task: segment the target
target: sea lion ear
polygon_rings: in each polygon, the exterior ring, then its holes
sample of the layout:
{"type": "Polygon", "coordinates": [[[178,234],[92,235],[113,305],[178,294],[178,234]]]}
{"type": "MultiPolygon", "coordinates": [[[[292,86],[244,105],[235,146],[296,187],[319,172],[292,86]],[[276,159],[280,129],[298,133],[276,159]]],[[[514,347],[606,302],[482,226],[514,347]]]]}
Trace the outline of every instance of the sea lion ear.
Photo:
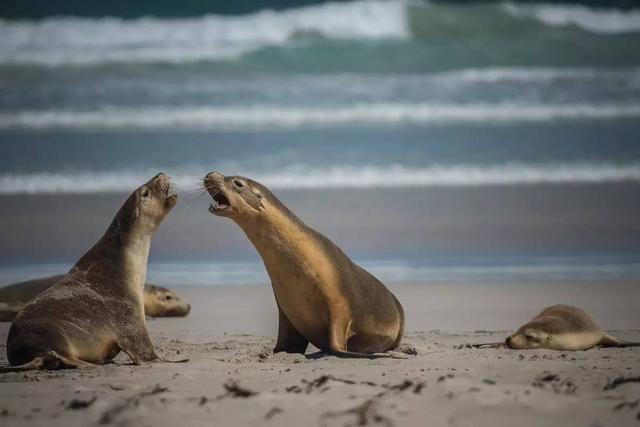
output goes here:
{"type": "Polygon", "coordinates": [[[135,207],[133,213],[133,218],[134,220],[138,218],[140,216],[140,212],[142,203],[142,200],[140,195],[138,191],[136,194],[136,200],[135,207]]]}

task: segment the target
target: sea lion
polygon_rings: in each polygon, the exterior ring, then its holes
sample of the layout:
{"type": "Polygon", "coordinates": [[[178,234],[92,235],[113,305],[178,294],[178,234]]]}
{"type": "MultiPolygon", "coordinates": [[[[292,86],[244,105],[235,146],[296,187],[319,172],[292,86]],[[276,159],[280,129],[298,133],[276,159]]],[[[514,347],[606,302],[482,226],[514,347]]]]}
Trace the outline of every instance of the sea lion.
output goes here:
{"type": "MultiPolygon", "coordinates": [[[[12,321],[25,304],[66,276],[62,275],[50,276],[42,278],[21,282],[9,285],[0,288],[0,322],[5,321],[12,321]]],[[[169,289],[152,284],[146,283],[144,289],[144,305],[145,315],[149,317],[179,317],[186,316],[190,311],[190,304],[183,301],[173,292],[169,289]]]]}
{"type": "Polygon", "coordinates": [[[640,343],[624,342],[607,334],[596,325],[587,313],[577,307],[569,305],[555,305],[546,308],[529,322],[522,326],[513,334],[507,338],[504,344],[510,349],[539,349],[537,348],[566,351],[586,350],[595,346],[618,347],[640,346],[640,343]]]}
{"type": "Polygon", "coordinates": [[[152,237],[162,221],[177,202],[177,196],[170,191],[170,179],[162,172],[136,190],[129,196],[100,240],[84,254],[64,278],[26,304],[16,317],[10,328],[7,340],[7,356],[12,367],[0,369],[4,372],[33,369],[57,369],[96,365],[111,361],[122,349],[137,364],[159,360],[152,345],[145,322],[142,292],[146,277],[148,255],[152,237]]]}
{"type": "Polygon", "coordinates": [[[278,334],[274,352],[305,353],[309,342],[323,351],[346,357],[374,357],[373,353],[385,352],[396,348],[402,337],[404,326],[404,313],[401,305],[392,293],[376,278],[353,262],[330,240],[301,221],[264,186],[252,180],[238,176],[227,177],[213,171],[204,178],[204,187],[214,200],[209,209],[214,215],[230,218],[239,225],[261,256],[271,281],[279,314],[278,334]]]}

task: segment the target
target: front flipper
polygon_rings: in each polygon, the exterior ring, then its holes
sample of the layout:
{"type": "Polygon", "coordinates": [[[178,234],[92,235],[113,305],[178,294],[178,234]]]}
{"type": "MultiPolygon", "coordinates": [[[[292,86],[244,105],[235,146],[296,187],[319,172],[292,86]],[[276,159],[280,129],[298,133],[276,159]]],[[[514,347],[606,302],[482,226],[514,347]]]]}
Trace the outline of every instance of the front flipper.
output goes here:
{"type": "Polygon", "coordinates": [[[160,359],[155,352],[151,340],[145,327],[141,325],[141,326],[132,332],[118,338],[118,345],[130,358],[135,365],[138,365],[143,362],[149,362],[156,361],[160,359]]]}
{"type": "Polygon", "coordinates": [[[289,353],[300,353],[304,354],[307,348],[309,343],[307,339],[299,333],[292,323],[289,320],[278,305],[279,319],[277,343],[273,350],[274,353],[281,352],[283,351],[289,353]]]}

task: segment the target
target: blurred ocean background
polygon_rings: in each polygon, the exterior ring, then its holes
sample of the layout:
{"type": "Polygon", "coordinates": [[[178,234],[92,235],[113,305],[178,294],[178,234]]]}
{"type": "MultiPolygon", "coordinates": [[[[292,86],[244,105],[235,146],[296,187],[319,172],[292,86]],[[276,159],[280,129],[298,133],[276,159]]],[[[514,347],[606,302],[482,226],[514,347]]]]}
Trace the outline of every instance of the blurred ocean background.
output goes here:
{"type": "Polygon", "coordinates": [[[183,200],[159,230],[150,256],[149,279],[166,284],[231,284],[268,283],[256,252],[236,225],[207,213],[208,197],[192,193],[202,176],[212,170],[251,177],[266,184],[307,223],[327,235],[357,261],[387,282],[514,282],[640,279],[640,10],[623,3],[441,2],[361,0],[293,6],[290,2],[185,2],[182,10],[158,1],[155,15],[137,3],[116,8],[121,2],[71,2],[35,8],[33,1],[6,2],[0,12],[0,284],[66,271],[101,234],[127,194],[160,170],[174,177],[183,200]]]}

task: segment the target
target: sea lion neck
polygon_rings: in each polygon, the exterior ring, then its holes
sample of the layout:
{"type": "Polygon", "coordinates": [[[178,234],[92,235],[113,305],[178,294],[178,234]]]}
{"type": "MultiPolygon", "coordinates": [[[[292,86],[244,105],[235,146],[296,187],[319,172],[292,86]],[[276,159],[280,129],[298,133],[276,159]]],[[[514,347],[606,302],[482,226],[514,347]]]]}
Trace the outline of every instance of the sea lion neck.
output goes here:
{"type": "Polygon", "coordinates": [[[146,280],[147,262],[151,243],[152,233],[131,230],[115,232],[111,226],[105,234],[75,265],[69,273],[78,272],[97,282],[101,279],[121,284],[122,288],[129,289],[142,298],[144,284],[146,280]]]}
{"type": "Polygon", "coordinates": [[[238,224],[264,259],[265,253],[270,253],[276,248],[285,248],[297,241],[306,240],[309,234],[307,226],[291,213],[287,211],[283,211],[272,205],[268,207],[267,211],[257,217],[253,217],[246,219],[234,219],[238,224]]]}

